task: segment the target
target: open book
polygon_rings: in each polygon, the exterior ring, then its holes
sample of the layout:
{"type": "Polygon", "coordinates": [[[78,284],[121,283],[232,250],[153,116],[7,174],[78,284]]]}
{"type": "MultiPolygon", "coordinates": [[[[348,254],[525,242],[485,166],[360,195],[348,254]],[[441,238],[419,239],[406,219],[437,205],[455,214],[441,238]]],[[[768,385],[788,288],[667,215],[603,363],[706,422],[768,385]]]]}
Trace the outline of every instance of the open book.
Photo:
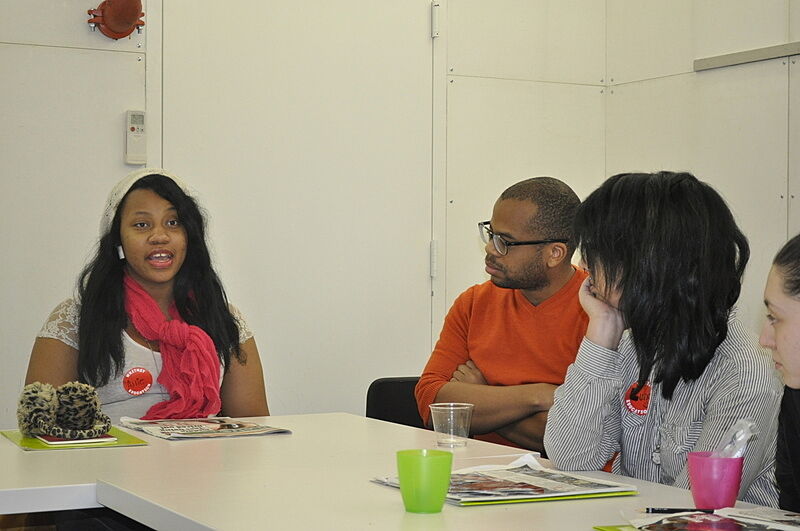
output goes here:
{"type": "MultiPolygon", "coordinates": [[[[453,472],[447,498],[448,503],[462,506],[587,498],[633,495],[638,493],[637,488],[632,485],[585,477],[565,472],[544,468],[532,455],[528,454],[507,466],[482,466],[453,472]]],[[[374,478],[374,482],[399,488],[397,477],[374,478]]]]}
{"type": "Polygon", "coordinates": [[[154,436],[166,439],[197,438],[209,438],[239,436],[262,435],[280,433],[291,433],[289,429],[278,428],[260,424],[247,420],[224,417],[217,417],[186,419],[142,420],[123,416],[120,420],[121,425],[127,428],[138,430],[154,436]]]}

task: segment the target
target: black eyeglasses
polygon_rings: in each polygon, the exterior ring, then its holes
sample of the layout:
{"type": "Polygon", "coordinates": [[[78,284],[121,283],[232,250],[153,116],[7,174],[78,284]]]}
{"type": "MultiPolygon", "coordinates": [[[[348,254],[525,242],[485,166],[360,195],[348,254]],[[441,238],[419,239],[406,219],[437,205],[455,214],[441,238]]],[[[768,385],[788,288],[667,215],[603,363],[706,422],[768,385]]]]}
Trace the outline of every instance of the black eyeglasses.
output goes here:
{"type": "Polygon", "coordinates": [[[492,242],[497,252],[501,255],[507,255],[510,246],[535,245],[553,243],[568,243],[570,239],[547,239],[531,241],[516,241],[510,242],[506,240],[492,231],[490,221],[478,222],[478,226],[482,241],[486,243],[492,242]]]}

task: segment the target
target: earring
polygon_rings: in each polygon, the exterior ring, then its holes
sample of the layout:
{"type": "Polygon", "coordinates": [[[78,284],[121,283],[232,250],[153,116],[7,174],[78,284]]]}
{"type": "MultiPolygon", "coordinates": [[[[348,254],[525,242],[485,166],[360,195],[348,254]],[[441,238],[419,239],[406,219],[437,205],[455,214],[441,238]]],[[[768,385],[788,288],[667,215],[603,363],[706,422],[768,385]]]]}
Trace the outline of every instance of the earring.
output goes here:
{"type": "Polygon", "coordinates": [[[118,245],[117,248],[119,259],[124,260],[125,258],[124,250],[123,249],[122,245],[118,245]]]}

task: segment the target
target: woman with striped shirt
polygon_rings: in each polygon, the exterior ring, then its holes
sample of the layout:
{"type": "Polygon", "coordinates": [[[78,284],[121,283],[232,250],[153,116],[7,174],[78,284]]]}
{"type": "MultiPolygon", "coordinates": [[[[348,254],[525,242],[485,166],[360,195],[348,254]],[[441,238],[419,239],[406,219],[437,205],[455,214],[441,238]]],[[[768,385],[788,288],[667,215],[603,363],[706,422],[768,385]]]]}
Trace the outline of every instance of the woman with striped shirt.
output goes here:
{"type": "Polygon", "coordinates": [[[782,388],[769,359],[737,318],[733,307],[739,296],[742,276],[749,257],[749,246],[723,199],[714,189],[687,173],[662,172],[651,174],[622,174],[611,177],[583,202],[576,216],[574,233],[590,276],[580,290],[580,301],[590,319],[585,337],[550,410],[544,440],[548,457],[562,470],[598,470],[616,455],[611,468],[616,473],[688,489],[687,452],[713,450],[733,423],[744,417],[753,420],[757,434],[747,447],[739,498],[754,503],[777,507],[774,468],[775,435],[782,388]]]}

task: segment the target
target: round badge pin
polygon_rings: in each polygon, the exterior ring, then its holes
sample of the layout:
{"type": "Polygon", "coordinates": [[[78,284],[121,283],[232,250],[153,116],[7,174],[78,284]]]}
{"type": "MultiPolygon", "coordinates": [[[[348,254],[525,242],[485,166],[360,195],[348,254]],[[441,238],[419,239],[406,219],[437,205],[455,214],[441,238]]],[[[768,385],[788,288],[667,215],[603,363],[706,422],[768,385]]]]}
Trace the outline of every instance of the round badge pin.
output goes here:
{"type": "Polygon", "coordinates": [[[153,377],[148,369],[141,367],[134,367],[127,371],[123,378],[123,387],[128,393],[134,396],[138,396],[145,393],[152,387],[153,381],[153,377]]]}
{"type": "Polygon", "coordinates": [[[624,403],[628,410],[633,413],[639,415],[646,415],[648,411],[651,389],[650,383],[646,382],[644,386],[638,392],[636,399],[631,398],[632,391],[637,387],[638,383],[634,382],[629,388],[625,394],[624,403]]]}

